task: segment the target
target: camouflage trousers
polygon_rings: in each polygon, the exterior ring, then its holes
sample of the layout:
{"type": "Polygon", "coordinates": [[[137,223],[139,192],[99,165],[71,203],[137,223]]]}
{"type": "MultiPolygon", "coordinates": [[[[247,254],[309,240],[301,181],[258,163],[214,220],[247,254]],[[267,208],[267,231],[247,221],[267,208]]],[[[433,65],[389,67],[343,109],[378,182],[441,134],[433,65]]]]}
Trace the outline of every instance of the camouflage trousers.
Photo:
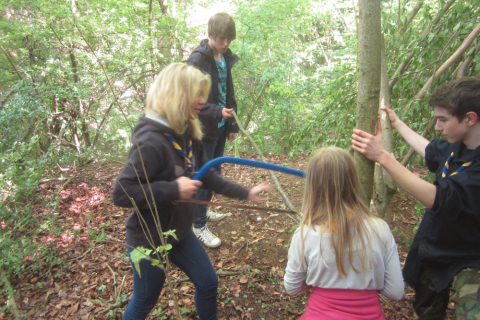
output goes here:
{"type": "Polygon", "coordinates": [[[446,289],[440,292],[436,292],[433,284],[424,271],[422,273],[415,289],[415,296],[412,300],[413,307],[418,316],[417,320],[441,320],[446,318],[446,311],[451,293],[451,298],[455,303],[455,320],[480,320],[480,270],[476,269],[466,268],[459,272],[454,278],[450,286],[446,289]]]}

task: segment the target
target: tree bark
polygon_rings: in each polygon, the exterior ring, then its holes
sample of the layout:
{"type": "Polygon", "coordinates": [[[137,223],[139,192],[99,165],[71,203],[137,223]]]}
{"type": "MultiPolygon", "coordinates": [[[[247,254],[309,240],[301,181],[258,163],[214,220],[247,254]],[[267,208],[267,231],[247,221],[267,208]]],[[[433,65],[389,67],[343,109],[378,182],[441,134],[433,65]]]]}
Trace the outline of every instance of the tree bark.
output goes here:
{"type": "MultiPolygon", "coordinates": [[[[397,185],[395,182],[379,164],[375,164],[374,185],[374,194],[372,198],[372,211],[375,211],[377,215],[383,219],[385,216],[386,209],[397,189],[397,185]]],[[[390,108],[391,100],[388,82],[388,69],[386,61],[384,41],[383,40],[381,50],[381,78],[380,95],[381,97],[379,107],[386,106],[390,108]]],[[[392,128],[388,114],[384,111],[380,111],[380,122],[382,130],[384,149],[393,154],[394,150],[394,146],[392,128]]]]}
{"type": "MultiPolygon", "coordinates": [[[[374,133],[377,120],[380,85],[381,55],[381,45],[382,41],[381,36],[381,0],[359,0],[358,57],[358,72],[359,76],[358,85],[357,114],[357,118],[356,127],[370,133],[374,133]]],[[[359,173],[362,190],[362,197],[366,205],[370,205],[373,187],[374,163],[355,151],[354,158],[359,173]]]]}
{"type": "Polygon", "coordinates": [[[158,0],[160,8],[161,8],[161,11],[163,15],[167,14],[168,10],[168,6],[164,4],[164,0],[158,0]]]}

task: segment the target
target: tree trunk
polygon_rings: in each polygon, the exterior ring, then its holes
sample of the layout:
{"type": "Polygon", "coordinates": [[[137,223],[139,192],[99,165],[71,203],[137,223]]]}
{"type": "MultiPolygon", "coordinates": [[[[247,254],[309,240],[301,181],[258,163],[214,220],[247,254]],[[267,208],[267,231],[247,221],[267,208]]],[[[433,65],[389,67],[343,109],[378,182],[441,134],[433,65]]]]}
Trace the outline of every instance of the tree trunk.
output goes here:
{"type": "MultiPolygon", "coordinates": [[[[397,185],[394,181],[379,164],[375,164],[374,185],[374,194],[372,198],[372,211],[376,212],[377,215],[383,219],[385,216],[386,209],[397,189],[397,185]]],[[[381,51],[381,78],[380,95],[381,97],[379,107],[386,106],[390,108],[390,101],[391,101],[388,83],[388,76],[384,42],[383,40],[381,51]]],[[[380,124],[381,124],[384,147],[388,152],[393,153],[394,149],[393,137],[391,124],[388,115],[385,111],[380,111],[380,124]]]]}
{"type": "MultiPolygon", "coordinates": [[[[380,86],[381,52],[379,44],[381,43],[381,0],[360,0],[358,4],[359,8],[358,39],[358,72],[359,76],[358,85],[357,116],[356,128],[360,129],[373,134],[377,120],[380,86]]],[[[369,206],[372,194],[373,186],[374,163],[355,151],[354,158],[360,176],[360,180],[362,187],[362,197],[366,205],[369,206]]]]}

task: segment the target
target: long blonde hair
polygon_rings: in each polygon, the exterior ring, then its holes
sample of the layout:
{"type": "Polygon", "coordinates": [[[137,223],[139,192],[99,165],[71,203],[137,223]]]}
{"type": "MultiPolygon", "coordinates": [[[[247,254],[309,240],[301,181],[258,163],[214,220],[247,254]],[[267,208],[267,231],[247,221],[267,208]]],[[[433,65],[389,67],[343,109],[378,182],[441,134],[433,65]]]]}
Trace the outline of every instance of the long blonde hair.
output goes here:
{"type": "MultiPolygon", "coordinates": [[[[370,223],[374,218],[361,199],[361,192],[359,178],[352,158],[345,150],[335,147],[329,147],[318,150],[310,160],[307,166],[305,189],[302,210],[303,215],[300,226],[307,226],[307,230],[311,230],[313,225],[321,225],[323,230],[331,234],[331,246],[335,254],[337,268],[341,276],[347,276],[344,266],[345,258],[348,252],[348,261],[355,272],[371,269],[371,261],[367,264],[367,252],[371,252],[370,236],[365,223],[370,224],[376,230],[374,226],[370,223]],[[360,268],[354,265],[353,260],[362,262],[360,268]],[[361,250],[353,250],[359,242],[361,250]],[[354,259],[354,252],[359,255],[358,259],[354,259]]],[[[306,237],[303,233],[303,228],[299,227],[303,241],[302,248],[302,257],[306,237]]]]}
{"type": "Polygon", "coordinates": [[[197,119],[190,119],[191,113],[191,106],[199,96],[203,96],[207,101],[211,85],[210,75],[204,73],[195,67],[184,63],[173,63],[166,66],[157,76],[148,91],[145,103],[146,105],[146,110],[153,110],[168,120],[171,127],[176,133],[180,134],[184,133],[187,124],[190,129],[192,137],[196,139],[202,139],[201,122],[197,119]]]}

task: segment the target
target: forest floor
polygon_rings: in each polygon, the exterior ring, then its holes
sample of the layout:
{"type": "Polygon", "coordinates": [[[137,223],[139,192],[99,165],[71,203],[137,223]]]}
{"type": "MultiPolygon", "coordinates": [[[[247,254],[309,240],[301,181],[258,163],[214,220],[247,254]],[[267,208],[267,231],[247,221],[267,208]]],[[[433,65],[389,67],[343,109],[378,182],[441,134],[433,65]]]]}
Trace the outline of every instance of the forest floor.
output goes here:
{"type": "MultiPolygon", "coordinates": [[[[60,189],[60,205],[56,210],[58,221],[67,231],[59,235],[46,233],[30,241],[49,242],[62,260],[60,265],[40,267],[38,271],[18,275],[10,280],[15,290],[15,300],[19,309],[29,319],[120,319],[132,291],[132,269],[126,257],[125,232],[124,222],[131,211],[114,206],[109,200],[111,188],[122,167],[123,159],[117,161],[97,162],[67,172],[71,180],[42,186],[38,190],[47,198],[60,189]]],[[[305,308],[307,297],[305,293],[292,297],[285,294],[283,287],[283,278],[287,260],[288,245],[297,223],[289,214],[281,212],[253,210],[219,207],[213,209],[228,215],[223,221],[209,223],[210,228],[222,239],[222,246],[217,249],[206,249],[219,276],[218,305],[218,319],[230,320],[239,319],[299,319],[305,308]]],[[[400,192],[395,195],[386,214],[386,220],[394,231],[402,266],[408,251],[408,244],[413,236],[413,229],[420,221],[415,212],[416,201],[400,192]]],[[[194,287],[180,270],[173,266],[169,274],[182,311],[182,319],[197,319],[194,303],[194,287]]],[[[236,165],[224,164],[223,171],[228,178],[247,186],[253,186],[264,180],[271,182],[267,170],[236,165]]],[[[413,295],[412,290],[408,287],[402,301],[391,301],[381,296],[386,319],[414,319],[410,301],[413,295]]],[[[300,210],[304,183],[303,178],[286,174],[276,173],[282,187],[296,208],[300,210]]],[[[171,293],[168,288],[163,291],[156,308],[148,319],[175,319],[171,293]]],[[[294,160],[281,155],[269,155],[268,162],[301,170],[305,169],[309,154],[299,154],[294,160]]],[[[267,201],[259,206],[280,209],[287,209],[280,195],[275,189],[265,195],[267,201]]],[[[239,204],[237,200],[217,196],[212,200],[239,204]]],[[[39,207],[35,211],[40,222],[46,209],[39,207]]],[[[5,305],[8,299],[5,293],[0,293],[0,304],[5,305]]],[[[0,319],[14,319],[13,314],[0,315],[0,319]]],[[[244,154],[244,158],[257,159],[250,154],[244,154]]],[[[449,319],[453,310],[450,304],[449,319]]],[[[24,263],[38,263],[32,260],[24,263]]]]}

